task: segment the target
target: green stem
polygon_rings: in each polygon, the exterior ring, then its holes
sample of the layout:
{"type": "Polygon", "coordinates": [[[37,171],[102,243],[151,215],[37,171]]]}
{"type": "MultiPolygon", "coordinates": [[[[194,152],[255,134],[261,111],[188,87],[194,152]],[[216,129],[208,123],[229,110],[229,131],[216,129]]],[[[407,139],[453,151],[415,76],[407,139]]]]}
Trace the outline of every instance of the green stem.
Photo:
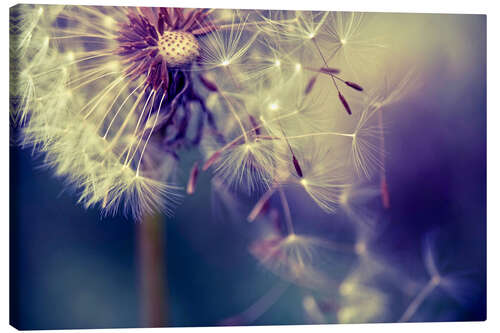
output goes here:
{"type": "Polygon", "coordinates": [[[167,302],[165,302],[166,288],[166,272],[164,256],[165,252],[163,218],[161,214],[144,216],[141,221],[137,224],[137,243],[139,258],[138,270],[140,286],[141,319],[144,327],[163,327],[168,325],[167,315],[168,311],[167,302]]]}

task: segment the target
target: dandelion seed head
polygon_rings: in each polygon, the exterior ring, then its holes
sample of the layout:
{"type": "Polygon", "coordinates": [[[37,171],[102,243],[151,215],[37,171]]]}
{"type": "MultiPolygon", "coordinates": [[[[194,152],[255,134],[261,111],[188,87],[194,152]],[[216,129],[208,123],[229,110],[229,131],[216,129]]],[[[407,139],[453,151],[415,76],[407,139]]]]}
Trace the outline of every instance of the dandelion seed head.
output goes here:
{"type": "Polygon", "coordinates": [[[164,59],[168,65],[177,66],[188,64],[198,57],[199,53],[199,46],[196,38],[191,33],[180,31],[166,31],[159,37],[158,46],[159,53],[164,59]]]}
{"type": "Polygon", "coordinates": [[[129,66],[129,71],[133,78],[143,75],[147,76],[148,83],[155,91],[160,85],[166,90],[170,86],[169,69],[191,65],[199,56],[200,48],[196,34],[202,34],[203,29],[209,29],[203,19],[201,10],[192,12],[186,17],[181,9],[181,13],[165,8],[156,9],[146,8],[140,8],[136,11],[131,9],[127,14],[129,23],[120,25],[117,40],[119,47],[116,52],[123,58],[125,64],[129,66]],[[189,18],[198,17],[194,22],[189,18]]]}

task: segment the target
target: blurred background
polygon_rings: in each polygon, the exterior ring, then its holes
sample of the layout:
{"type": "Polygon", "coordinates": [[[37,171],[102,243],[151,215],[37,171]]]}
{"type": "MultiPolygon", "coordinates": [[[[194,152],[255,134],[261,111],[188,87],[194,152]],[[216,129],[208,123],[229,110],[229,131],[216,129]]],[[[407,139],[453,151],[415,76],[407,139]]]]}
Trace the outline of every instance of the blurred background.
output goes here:
{"type": "MultiPolygon", "coordinates": [[[[486,16],[473,15],[385,14],[393,27],[401,26],[400,31],[394,31],[400,50],[389,62],[406,66],[412,62],[418,65],[419,88],[412,94],[387,108],[383,116],[388,120],[385,142],[387,152],[386,167],[391,206],[384,214],[384,226],[370,250],[379,254],[417,280],[426,278],[421,249],[423,236],[437,229],[439,234],[436,250],[445,255],[448,269],[467,272],[469,284],[461,286],[460,294],[468,294],[467,301],[460,304],[439,289],[418,309],[413,321],[482,320],[486,319],[486,16]]],[[[33,158],[31,152],[11,146],[10,157],[10,278],[11,323],[20,329],[131,327],[141,326],[141,299],[138,276],[137,227],[133,221],[120,218],[103,218],[96,209],[86,210],[75,204],[76,196],[48,171],[41,166],[41,158],[33,158]]],[[[244,220],[230,219],[231,212],[222,212],[221,201],[213,192],[209,173],[201,173],[196,194],[185,198],[173,217],[164,221],[165,261],[168,282],[162,296],[168,305],[168,324],[174,326],[201,326],[216,325],[246,309],[279,283],[277,277],[260,266],[248,250],[256,227],[244,220]]],[[[249,324],[304,324],[312,322],[303,305],[305,298],[315,292],[299,286],[290,286],[257,318],[249,324]]],[[[397,321],[411,298],[398,297],[395,286],[379,284],[380,288],[389,294],[388,313],[380,321],[397,321]]],[[[198,154],[187,153],[182,163],[186,174],[198,154]]],[[[319,223],[333,218],[318,212],[313,218],[319,223]]],[[[307,221],[310,217],[300,215],[296,218],[307,221]]]]}

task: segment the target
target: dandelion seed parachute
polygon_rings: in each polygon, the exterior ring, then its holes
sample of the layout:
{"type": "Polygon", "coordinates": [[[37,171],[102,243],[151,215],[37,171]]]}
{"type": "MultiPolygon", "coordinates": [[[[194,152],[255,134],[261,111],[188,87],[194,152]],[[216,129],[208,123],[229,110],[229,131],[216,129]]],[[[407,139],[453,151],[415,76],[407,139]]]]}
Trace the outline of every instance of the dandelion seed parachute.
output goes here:
{"type": "Polygon", "coordinates": [[[344,248],[338,248],[336,244],[327,241],[320,238],[310,236],[298,235],[293,233],[286,236],[282,236],[274,234],[270,234],[254,242],[251,246],[250,251],[261,264],[275,274],[291,282],[314,288],[330,288],[337,283],[325,269],[330,266],[325,264],[332,255],[333,251],[344,251],[344,248]],[[324,252],[330,252],[327,256],[324,252]]]}
{"type": "Polygon", "coordinates": [[[207,140],[204,145],[207,156],[217,157],[213,164],[214,173],[225,185],[234,190],[237,189],[242,190],[248,193],[261,192],[269,188],[274,178],[274,174],[276,166],[276,158],[272,141],[266,140],[261,140],[249,139],[249,141],[235,144],[225,149],[220,150],[220,146],[215,142],[207,140]]]}
{"type": "Polygon", "coordinates": [[[330,14],[326,20],[320,33],[318,38],[327,40],[330,42],[325,44],[327,53],[329,54],[333,62],[352,78],[358,81],[361,75],[365,78],[372,77],[376,78],[380,71],[384,54],[388,51],[388,41],[380,37],[386,35],[379,31],[377,23],[381,18],[376,15],[368,17],[365,13],[345,12],[335,12],[330,14]]]}
{"type": "Polygon", "coordinates": [[[289,167],[288,179],[286,182],[294,185],[305,193],[322,209],[328,213],[335,213],[340,202],[342,193],[344,189],[350,186],[351,181],[346,168],[342,161],[336,158],[332,152],[316,146],[316,151],[307,155],[302,154],[297,157],[300,162],[303,177],[298,176],[295,170],[289,167]]]}

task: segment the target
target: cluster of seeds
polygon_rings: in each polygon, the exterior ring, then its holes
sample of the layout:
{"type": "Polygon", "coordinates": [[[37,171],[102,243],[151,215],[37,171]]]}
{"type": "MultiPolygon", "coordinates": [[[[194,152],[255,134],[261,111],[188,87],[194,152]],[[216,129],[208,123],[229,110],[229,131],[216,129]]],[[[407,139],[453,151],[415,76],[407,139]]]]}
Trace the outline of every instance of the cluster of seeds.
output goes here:
{"type": "Polygon", "coordinates": [[[169,66],[179,66],[191,63],[199,56],[199,45],[195,36],[188,32],[178,31],[165,31],[162,36],[159,37],[158,44],[158,50],[160,54],[169,66]]]}
{"type": "MultiPolygon", "coordinates": [[[[130,9],[127,14],[128,22],[124,22],[119,25],[118,35],[116,39],[119,45],[115,53],[122,57],[126,73],[131,81],[145,75],[149,87],[156,91],[161,88],[167,92],[171,84],[171,74],[186,69],[180,67],[189,67],[199,55],[199,46],[197,38],[215,29],[211,22],[207,20],[208,11],[201,9],[186,10],[177,8],[147,8],[142,7],[135,9],[130,9]]],[[[172,100],[176,96],[171,96],[166,100],[172,100]]]]}

